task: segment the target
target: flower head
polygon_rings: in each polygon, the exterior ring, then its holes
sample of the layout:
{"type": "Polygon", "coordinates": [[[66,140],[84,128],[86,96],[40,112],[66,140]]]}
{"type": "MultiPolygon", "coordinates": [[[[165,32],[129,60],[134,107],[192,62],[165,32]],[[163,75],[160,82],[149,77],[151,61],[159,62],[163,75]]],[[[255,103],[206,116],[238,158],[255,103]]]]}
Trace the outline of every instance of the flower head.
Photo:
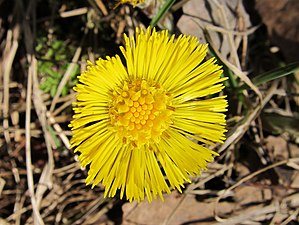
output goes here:
{"type": "Polygon", "coordinates": [[[144,3],[145,0],[118,0],[118,1],[115,6],[115,8],[119,6],[120,4],[131,3],[132,3],[134,7],[138,4],[140,3],[144,3]]]}
{"type": "Polygon", "coordinates": [[[76,152],[80,152],[79,161],[83,167],[90,165],[86,182],[93,187],[101,182],[105,188],[105,197],[113,197],[119,189],[121,199],[125,195],[129,201],[135,200],[140,201],[147,197],[149,201],[159,196],[163,199],[162,192],[170,193],[171,189],[181,190],[185,182],[190,182],[189,176],[196,175],[206,168],[208,162],[213,160],[213,156],[218,154],[197,143],[211,144],[225,140],[225,116],[222,112],[226,111],[227,103],[224,96],[207,98],[206,96],[220,92],[223,88],[223,82],[226,78],[221,78],[222,71],[213,58],[203,62],[207,52],[207,45],[201,45],[195,37],[180,35],[176,40],[174,35],[169,36],[167,29],[157,33],[155,29],[149,28],[145,31],[137,28],[135,38],[125,36],[125,47],[120,47],[125,60],[125,66],[118,55],[97,60],[95,65],[89,62],[88,69],[79,76],[80,83],[74,88],[77,100],[74,104],[74,118],[70,125],[73,133],[71,143],[76,152]]]}

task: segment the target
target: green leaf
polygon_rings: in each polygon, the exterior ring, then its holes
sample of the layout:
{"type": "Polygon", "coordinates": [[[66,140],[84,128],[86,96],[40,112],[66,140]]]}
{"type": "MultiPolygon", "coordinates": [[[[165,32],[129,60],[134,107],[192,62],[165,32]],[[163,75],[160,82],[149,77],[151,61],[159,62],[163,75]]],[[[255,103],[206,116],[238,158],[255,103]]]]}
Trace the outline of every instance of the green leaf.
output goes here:
{"type": "Polygon", "coordinates": [[[46,93],[48,93],[51,89],[51,84],[50,84],[45,81],[46,82],[44,82],[40,85],[40,89],[42,90],[46,93]]]}
{"type": "Polygon", "coordinates": [[[151,27],[157,26],[156,25],[159,21],[169,10],[173,4],[174,4],[175,0],[166,0],[166,1],[162,7],[160,9],[157,14],[152,20],[150,24],[151,27]]]}
{"type": "Polygon", "coordinates": [[[55,53],[54,49],[49,48],[45,56],[45,59],[51,59],[52,57],[55,53]]]}
{"type": "Polygon", "coordinates": [[[277,135],[286,132],[297,137],[299,137],[299,125],[298,127],[299,121],[299,116],[295,114],[294,116],[287,116],[276,113],[269,113],[263,112],[265,113],[261,113],[261,117],[264,129],[272,133],[277,135]]]}
{"type": "Polygon", "coordinates": [[[55,60],[58,61],[62,61],[67,59],[67,56],[63,54],[56,54],[55,56],[55,60]]]}
{"type": "Polygon", "coordinates": [[[56,80],[60,80],[61,79],[61,75],[57,72],[55,71],[51,68],[45,68],[45,71],[47,75],[49,75],[56,80]]]}
{"type": "Polygon", "coordinates": [[[63,45],[64,44],[62,40],[55,40],[52,44],[52,48],[56,50],[58,49],[59,50],[63,45]]]}
{"type": "Polygon", "coordinates": [[[58,138],[54,130],[51,126],[48,126],[48,130],[50,135],[51,135],[53,141],[54,139],[54,142],[57,147],[58,148],[62,146],[61,140],[58,138]]]}
{"type": "Polygon", "coordinates": [[[49,62],[41,62],[38,68],[39,72],[43,74],[47,74],[47,72],[48,68],[52,68],[54,66],[53,63],[49,62]]]}
{"type": "Polygon", "coordinates": [[[46,82],[52,86],[55,85],[57,85],[59,81],[55,78],[51,77],[47,77],[46,82]]]}
{"type": "MultiPolygon", "coordinates": [[[[297,71],[299,71],[299,62],[295,62],[282,67],[278,68],[275,69],[259,75],[255,77],[252,79],[252,83],[257,86],[270,81],[286,76],[292,74],[297,71]]],[[[238,91],[241,91],[247,88],[247,85],[245,84],[238,88],[238,91]]]]}
{"type": "Polygon", "coordinates": [[[68,87],[65,85],[62,90],[61,94],[62,96],[66,96],[68,93],[68,87]]]}
{"type": "Polygon", "coordinates": [[[295,62],[295,63],[290,64],[280,68],[275,69],[257,76],[256,77],[252,79],[253,84],[258,85],[265,83],[269,81],[273,80],[286,76],[295,72],[299,70],[299,62],[295,62]]]}
{"type": "Polygon", "coordinates": [[[57,91],[57,86],[53,85],[51,88],[50,93],[51,97],[54,97],[57,91]]]}
{"type": "Polygon", "coordinates": [[[71,73],[71,78],[75,78],[78,73],[79,75],[80,70],[79,65],[75,64],[74,68],[71,73]]]}

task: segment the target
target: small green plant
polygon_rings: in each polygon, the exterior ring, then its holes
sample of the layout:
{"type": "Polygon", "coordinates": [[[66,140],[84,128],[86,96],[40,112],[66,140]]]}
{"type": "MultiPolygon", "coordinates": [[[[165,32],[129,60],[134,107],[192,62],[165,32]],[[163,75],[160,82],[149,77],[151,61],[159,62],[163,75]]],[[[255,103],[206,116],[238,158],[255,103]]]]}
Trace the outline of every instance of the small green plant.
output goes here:
{"type": "MultiPolygon", "coordinates": [[[[70,47],[68,47],[66,42],[61,40],[54,40],[47,46],[47,40],[44,36],[43,38],[39,39],[37,45],[35,49],[38,54],[42,55],[41,58],[38,62],[38,72],[41,79],[41,83],[40,87],[45,93],[49,93],[52,97],[55,95],[59,84],[62,78],[70,63],[66,63],[70,57],[69,54],[74,50],[70,47]]],[[[67,84],[63,88],[61,95],[64,96],[68,94],[70,89],[75,85],[77,81],[76,77],[80,70],[77,64],[71,74],[71,78],[67,84]]]]}

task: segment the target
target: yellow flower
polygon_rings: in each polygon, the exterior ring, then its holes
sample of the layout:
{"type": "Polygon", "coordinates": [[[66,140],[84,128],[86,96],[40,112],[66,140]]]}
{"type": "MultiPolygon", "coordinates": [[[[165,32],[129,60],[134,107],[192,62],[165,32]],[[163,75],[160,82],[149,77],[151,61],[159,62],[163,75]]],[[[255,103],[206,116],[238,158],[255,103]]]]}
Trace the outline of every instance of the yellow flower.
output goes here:
{"type": "Polygon", "coordinates": [[[137,28],[135,38],[124,35],[125,41],[125,48],[121,47],[125,65],[118,55],[97,60],[95,65],[89,62],[88,69],[79,76],[80,83],[74,88],[77,100],[74,104],[74,115],[70,125],[73,133],[71,144],[75,151],[80,153],[79,159],[81,166],[85,167],[90,164],[86,183],[94,186],[101,182],[105,188],[104,197],[114,197],[119,189],[121,199],[125,195],[129,201],[135,200],[140,201],[147,197],[149,201],[158,196],[163,199],[162,192],[170,193],[171,189],[177,189],[181,192],[185,182],[190,182],[189,176],[196,175],[202,171],[217,153],[197,143],[207,144],[222,143],[225,138],[225,116],[222,112],[226,111],[227,103],[225,96],[207,98],[206,96],[220,92],[224,87],[222,83],[226,79],[221,77],[222,71],[213,58],[202,63],[207,53],[207,45],[201,45],[195,37],[180,35],[176,40],[174,35],[169,36],[167,29],[157,33],[155,29],[149,28],[145,31],[137,28]]]}
{"type": "Polygon", "coordinates": [[[118,4],[117,2],[114,8],[118,7],[120,4],[131,3],[132,3],[134,7],[138,4],[140,3],[144,3],[145,0],[118,0],[118,4]]]}

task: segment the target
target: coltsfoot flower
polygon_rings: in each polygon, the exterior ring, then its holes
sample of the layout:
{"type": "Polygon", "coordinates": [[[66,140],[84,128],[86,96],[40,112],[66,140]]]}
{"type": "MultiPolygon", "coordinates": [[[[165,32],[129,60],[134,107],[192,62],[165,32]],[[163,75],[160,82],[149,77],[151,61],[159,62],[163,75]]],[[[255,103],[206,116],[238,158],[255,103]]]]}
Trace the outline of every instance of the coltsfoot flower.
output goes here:
{"type": "Polygon", "coordinates": [[[131,3],[132,3],[135,8],[136,6],[136,5],[140,3],[144,3],[145,0],[118,0],[118,1],[115,6],[114,8],[118,7],[120,4],[131,3]]]}
{"type": "Polygon", "coordinates": [[[119,189],[121,199],[124,195],[130,201],[134,200],[141,201],[147,196],[149,202],[158,196],[163,200],[163,192],[170,193],[172,189],[177,189],[181,192],[185,182],[190,182],[190,176],[199,174],[213,158],[217,153],[202,145],[211,145],[217,142],[222,143],[225,139],[225,114],[227,103],[225,96],[215,97],[214,95],[222,90],[225,78],[221,78],[222,71],[213,58],[203,62],[207,52],[207,45],[200,44],[195,37],[180,35],[176,40],[174,35],[169,36],[167,29],[157,33],[155,29],[149,28],[145,31],[137,28],[135,38],[124,35],[125,47],[121,47],[121,51],[124,57],[125,65],[118,55],[97,60],[95,65],[90,62],[87,70],[79,76],[79,83],[74,89],[77,93],[74,105],[74,115],[70,125],[73,133],[71,144],[76,152],[80,152],[79,160],[82,167],[90,166],[86,183],[94,186],[100,183],[105,187],[104,197],[114,197],[119,189]],[[206,97],[213,94],[211,98],[206,97]]]}

